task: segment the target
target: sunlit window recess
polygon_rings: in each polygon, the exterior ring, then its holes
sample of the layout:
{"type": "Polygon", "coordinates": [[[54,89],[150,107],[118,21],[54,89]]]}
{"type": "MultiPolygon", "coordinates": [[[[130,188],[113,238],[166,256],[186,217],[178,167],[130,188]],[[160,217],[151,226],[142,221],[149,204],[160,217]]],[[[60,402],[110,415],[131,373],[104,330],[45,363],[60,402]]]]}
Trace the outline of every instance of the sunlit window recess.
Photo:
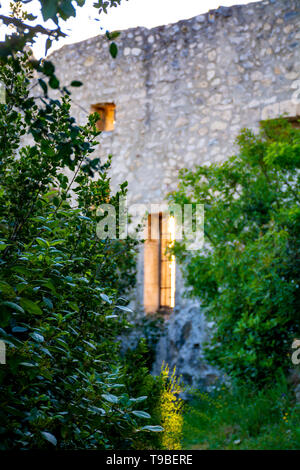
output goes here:
{"type": "Polygon", "coordinates": [[[99,116],[99,118],[97,122],[96,123],[96,128],[100,131],[104,131],[106,132],[113,131],[115,126],[115,115],[116,105],[113,103],[98,103],[91,105],[91,107],[90,112],[93,113],[97,112],[99,116]]]}
{"type": "Polygon", "coordinates": [[[174,308],[175,304],[176,268],[175,256],[168,253],[168,248],[174,244],[175,238],[175,218],[166,214],[161,213],[157,214],[152,214],[148,216],[148,222],[146,232],[147,236],[144,247],[144,303],[145,311],[149,313],[160,310],[169,311],[174,308]]]}

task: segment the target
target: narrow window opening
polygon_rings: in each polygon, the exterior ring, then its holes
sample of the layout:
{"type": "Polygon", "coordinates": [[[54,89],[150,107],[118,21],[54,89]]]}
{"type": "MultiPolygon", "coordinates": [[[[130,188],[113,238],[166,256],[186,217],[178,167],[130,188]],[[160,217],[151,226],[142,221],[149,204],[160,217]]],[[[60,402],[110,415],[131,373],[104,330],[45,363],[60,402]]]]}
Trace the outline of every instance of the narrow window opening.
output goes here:
{"type": "Polygon", "coordinates": [[[115,111],[116,105],[113,103],[99,103],[91,105],[91,113],[93,113],[97,112],[99,116],[99,118],[97,122],[96,121],[96,126],[99,131],[106,131],[106,132],[114,130],[115,120],[115,111]]]}
{"type": "Polygon", "coordinates": [[[164,214],[160,213],[158,214],[152,214],[148,216],[147,234],[148,236],[145,242],[144,250],[144,306],[147,313],[154,312],[159,310],[169,312],[175,307],[175,270],[176,268],[174,255],[170,256],[167,252],[168,247],[175,241],[175,221],[174,217],[167,216],[164,214]]]}

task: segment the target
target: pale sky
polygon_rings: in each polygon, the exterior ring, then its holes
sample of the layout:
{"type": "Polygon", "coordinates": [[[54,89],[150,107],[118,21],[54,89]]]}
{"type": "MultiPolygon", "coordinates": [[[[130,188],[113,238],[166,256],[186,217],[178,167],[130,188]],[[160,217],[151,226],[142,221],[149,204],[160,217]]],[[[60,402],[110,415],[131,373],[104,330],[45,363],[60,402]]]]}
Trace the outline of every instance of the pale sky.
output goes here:
{"type": "MultiPolygon", "coordinates": [[[[62,22],[62,30],[68,34],[67,38],[62,39],[55,43],[50,52],[60,47],[65,44],[77,42],[97,35],[103,33],[107,30],[112,31],[125,29],[138,26],[143,26],[149,28],[165,24],[174,23],[182,19],[187,19],[216,8],[220,6],[230,6],[236,4],[246,4],[251,2],[248,0],[138,0],[122,0],[121,6],[109,9],[107,14],[102,13],[98,15],[97,10],[92,6],[95,0],[86,0],[86,5],[81,8],[77,7],[77,13],[76,18],[71,18],[66,22],[62,22]],[[101,21],[94,21],[96,16],[101,21]]],[[[44,56],[44,45],[45,39],[40,38],[33,48],[34,53],[37,58],[44,56]]],[[[39,3],[35,0],[27,6],[27,11],[37,14],[39,3]]],[[[4,14],[9,11],[9,0],[0,1],[2,5],[0,12],[4,14]]],[[[5,28],[2,24],[0,28],[0,40],[4,40],[5,28]]],[[[54,23],[49,19],[45,25],[50,28],[54,28],[54,23]]],[[[41,16],[38,23],[42,23],[41,16]]]]}

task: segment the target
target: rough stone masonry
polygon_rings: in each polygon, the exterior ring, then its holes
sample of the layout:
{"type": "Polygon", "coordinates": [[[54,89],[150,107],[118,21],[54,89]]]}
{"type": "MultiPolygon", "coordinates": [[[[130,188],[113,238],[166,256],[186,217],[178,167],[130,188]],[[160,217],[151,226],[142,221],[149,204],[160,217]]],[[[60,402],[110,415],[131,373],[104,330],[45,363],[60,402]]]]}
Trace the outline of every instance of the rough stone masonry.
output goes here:
{"type": "MultiPolygon", "coordinates": [[[[80,123],[85,123],[92,104],[110,102],[116,105],[114,131],[102,133],[97,156],[105,159],[109,153],[113,155],[111,174],[113,188],[127,179],[129,186],[128,203],[162,202],[169,191],[176,188],[178,169],[185,167],[222,161],[235,152],[234,141],[241,127],[257,129],[260,121],[284,113],[295,118],[300,112],[300,0],[268,0],[241,6],[223,7],[178,23],[149,29],[139,27],[122,32],[117,41],[119,53],[114,61],[109,54],[109,45],[103,35],[82,42],[65,46],[51,56],[61,81],[67,86],[72,80],[82,80],[83,86],[73,91],[73,114],[80,123]]],[[[176,306],[167,324],[166,334],[159,342],[155,371],[159,369],[162,359],[167,360],[170,366],[175,365],[188,384],[211,383],[216,372],[203,361],[202,344],[211,325],[205,321],[198,304],[183,298],[184,287],[178,267],[176,278],[176,306]]],[[[143,254],[141,249],[135,309],[143,310],[143,254]]]]}

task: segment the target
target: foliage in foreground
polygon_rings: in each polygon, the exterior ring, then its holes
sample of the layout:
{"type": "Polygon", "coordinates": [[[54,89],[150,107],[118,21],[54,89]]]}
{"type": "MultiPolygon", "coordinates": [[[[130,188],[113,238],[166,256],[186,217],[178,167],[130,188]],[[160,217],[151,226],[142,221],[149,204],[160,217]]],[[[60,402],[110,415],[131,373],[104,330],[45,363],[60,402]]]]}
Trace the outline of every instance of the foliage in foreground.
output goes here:
{"type": "Polygon", "coordinates": [[[149,375],[149,350],[145,338],[142,338],[135,349],[128,350],[125,357],[126,370],[136,370],[127,376],[126,385],[131,393],[137,390],[139,395],[149,396],[144,405],[151,416],[149,420],[149,425],[154,429],[156,429],[155,423],[162,423],[163,431],[159,432],[154,435],[144,431],[139,433],[134,444],[135,448],[140,449],[160,449],[177,450],[181,449],[184,401],[179,397],[182,390],[181,381],[176,375],[176,370],[170,371],[168,365],[163,363],[160,375],[155,377],[149,375]]]}
{"type": "Polygon", "coordinates": [[[7,364],[0,367],[0,435],[1,449],[61,448],[129,448],[134,445],[137,429],[146,428],[150,416],[143,408],[147,399],[136,395],[137,390],[126,386],[134,372],[124,367],[124,362],[120,357],[117,337],[128,325],[126,318],[127,307],[123,295],[133,286],[135,270],[135,240],[99,240],[96,235],[96,208],[103,202],[117,206],[118,196],[125,193],[125,185],[121,186],[119,194],[111,195],[107,173],[107,166],[89,158],[96,143],[95,116],[90,118],[87,126],[78,126],[70,114],[70,99],[65,95],[61,101],[42,97],[37,107],[36,101],[29,93],[31,71],[27,54],[3,61],[0,76],[6,87],[6,104],[0,106],[0,251],[1,255],[0,294],[0,339],[5,341],[7,349],[7,364]],[[99,170],[98,179],[91,180],[88,175],[95,170],[99,170]],[[73,176],[69,181],[64,171],[67,167],[73,176]],[[25,136],[32,139],[27,146],[21,138],[25,136]]]}
{"type": "Polygon", "coordinates": [[[232,377],[244,382],[248,381],[258,384],[272,382],[281,368],[286,373],[291,366],[290,355],[292,342],[300,333],[299,259],[300,245],[300,198],[299,194],[300,140],[300,129],[293,129],[286,119],[262,122],[260,134],[255,135],[249,130],[243,130],[237,141],[240,148],[239,154],[230,158],[223,164],[199,167],[191,171],[181,170],[178,190],[169,197],[171,201],[179,204],[192,203],[204,204],[205,214],[205,245],[200,251],[187,251],[184,243],[176,243],[174,251],[183,268],[186,281],[192,295],[199,298],[209,318],[215,320],[215,331],[210,345],[207,349],[207,358],[232,377]]]}
{"type": "Polygon", "coordinates": [[[300,449],[300,407],[294,403],[294,395],[290,394],[284,379],[262,391],[255,391],[243,386],[231,390],[222,385],[214,391],[209,393],[203,392],[196,393],[192,401],[185,409],[183,429],[183,449],[201,449],[218,450],[222,449],[245,450],[271,450],[300,449]]]}
{"type": "MultiPolygon", "coordinates": [[[[31,0],[15,0],[10,2],[10,7],[11,11],[9,15],[6,14],[6,7],[3,12],[1,3],[0,6],[0,21],[5,25],[10,27],[4,42],[0,42],[0,57],[6,57],[11,56],[18,51],[23,50],[25,45],[33,45],[38,35],[40,40],[45,37],[45,54],[50,49],[54,41],[67,36],[67,34],[63,31],[65,23],[70,17],[76,17],[79,8],[87,8],[86,0],[39,0],[35,1],[31,0]],[[47,27],[43,24],[37,24],[38,17],[36,14],[39,8],[44,22],[48,22],[47,27]],[[51,26],[49,29],[49,19],[51,26]]],[[[98,0],[91,5],[96,9],[95,14],[94,21],[101,21],[101,13],[107,13],[109,8],[116,7],[121,4],[121,0],[98,0]]],[[[116,42],[110,42],[118,37],[120,33],[116,31],[112,32],[106,31],[106,38],[110,43],[109,51],[112,57],[116,58],[118,52],[118,48],[116,42]]],[[[57,81],[57,77],[54,76],[51,81],[57,81]]]]}

